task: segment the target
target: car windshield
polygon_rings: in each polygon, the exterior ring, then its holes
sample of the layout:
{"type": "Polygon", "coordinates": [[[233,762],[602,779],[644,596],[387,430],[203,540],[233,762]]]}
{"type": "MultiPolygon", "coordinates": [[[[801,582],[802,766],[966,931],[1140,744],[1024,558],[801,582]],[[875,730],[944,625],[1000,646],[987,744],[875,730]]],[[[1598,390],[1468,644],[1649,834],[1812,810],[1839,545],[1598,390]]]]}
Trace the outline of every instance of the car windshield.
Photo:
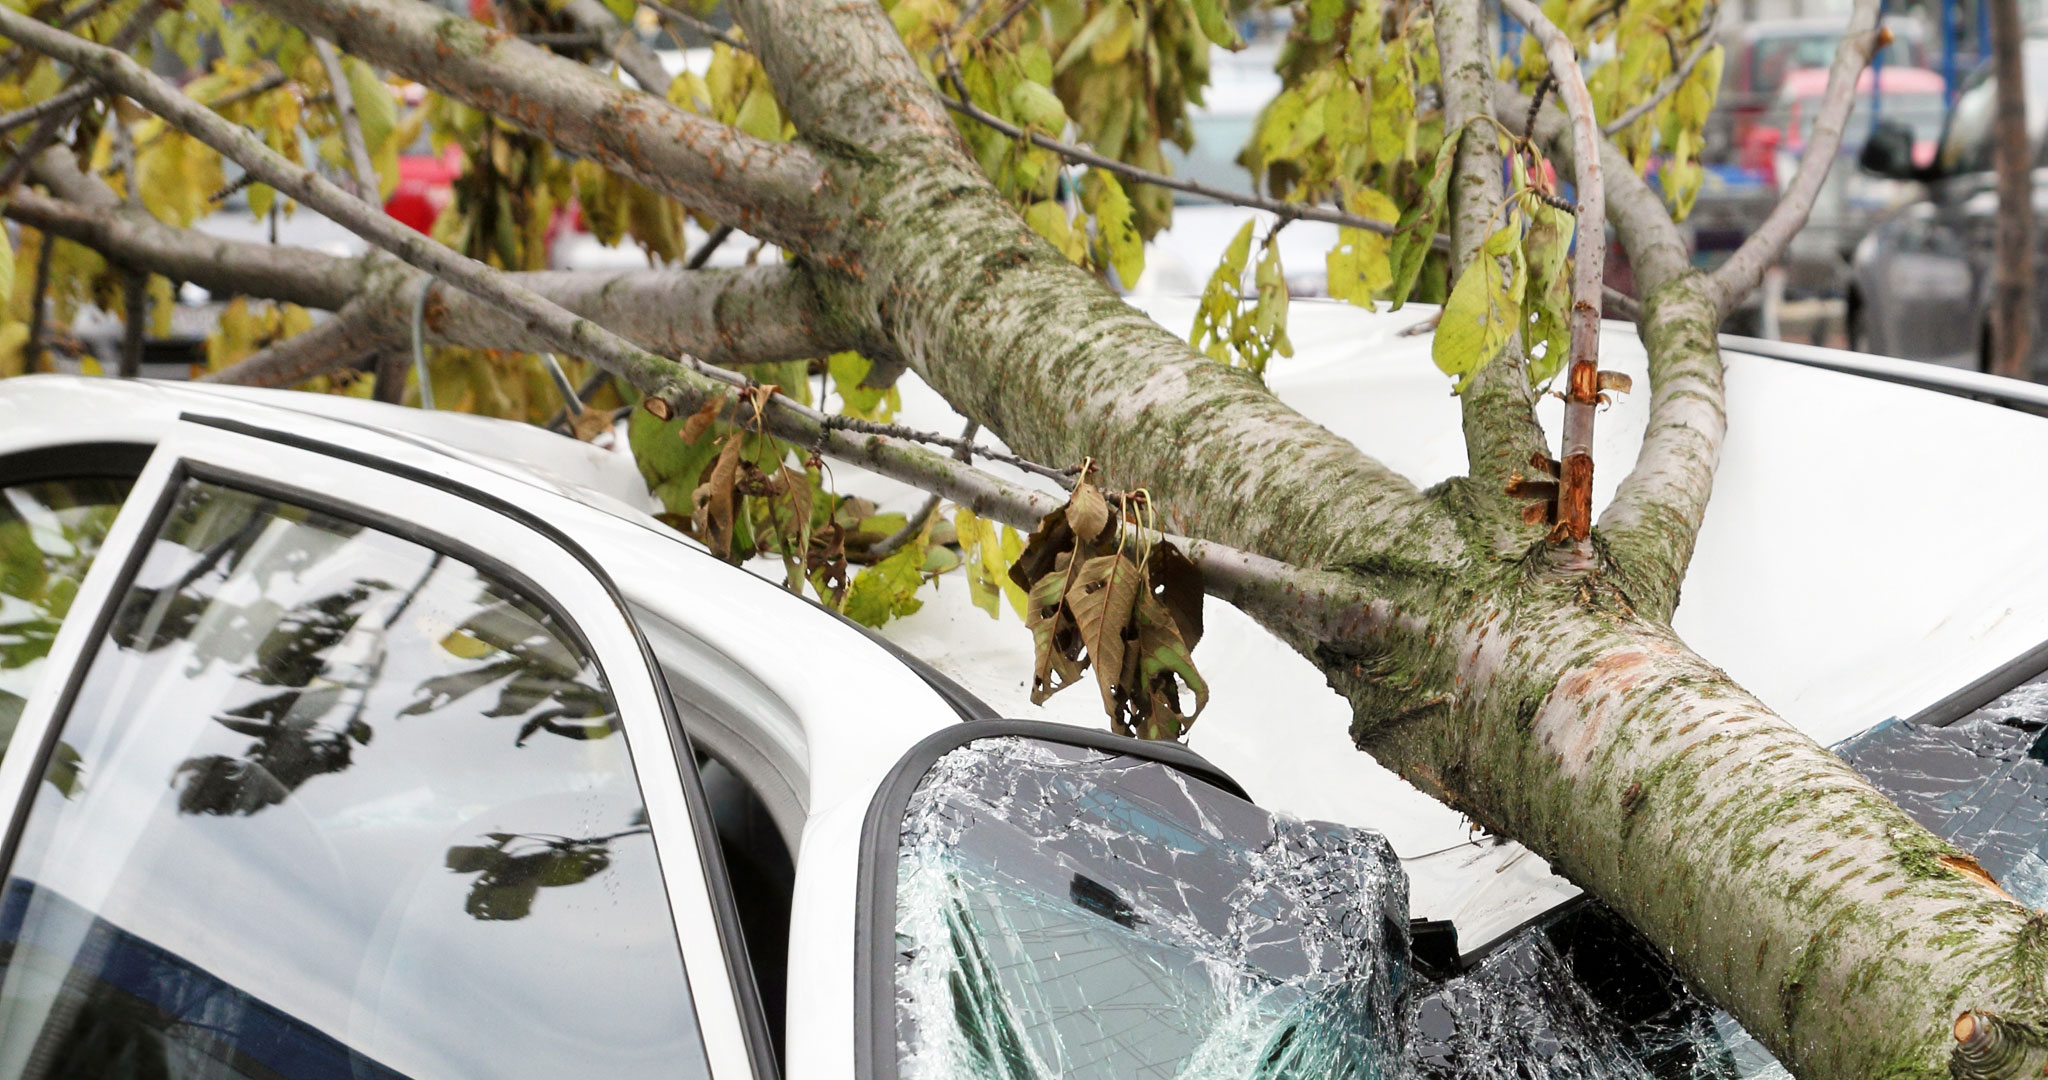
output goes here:
{"type": "MultiPolygon", "coordinates": [[[[1190,125],[1195,140],[1189,150],[1183,151],[1169,142],[1161,145],[1172,175],[1238,194],[1250,194],[1254,191],[1253,176],[1235,160],[1251,136],[1256,120],[1254,113],[1199,113],[1191,117],[1190,125]]],[[[1177,191],[1173,198],[1177,205],[1211,203],[1217,200],[1177,191]]]]}
{"type": "Polygon", "coordinates": [[[897,859],[894,971],[898,1075],[905,1078],[1372,1077],[1383,1076],[1396,1051],[1395,1002],[1404,979],[1407,919],[1406,878],[1384,837],[1342,826],[1283,820],[1165,765],[1134,757],[1032,739],[990,737],[951,751],[930,768],[904,809],[897,859]]]}
{"type": "Polygon", "coordinates": [[[894,1066],[879,1077],[1035,1080],[1042,1077],[1309,1080],[1411,1076],[1735,1080],[1784,1076],[1779,1066],[1731,1019],[1688,991],[1656,949],[1618,918],[1588,901],[1572,904],[1460,968],[1449,925],[1409,923],[1406,875],[1385,839],[1370,831],[1275,816],[1158,761],[1034,739],[983,738],[941,756],[905,801],[895,842],[895,949],[881,953],[893,999],[894,1066]]]}

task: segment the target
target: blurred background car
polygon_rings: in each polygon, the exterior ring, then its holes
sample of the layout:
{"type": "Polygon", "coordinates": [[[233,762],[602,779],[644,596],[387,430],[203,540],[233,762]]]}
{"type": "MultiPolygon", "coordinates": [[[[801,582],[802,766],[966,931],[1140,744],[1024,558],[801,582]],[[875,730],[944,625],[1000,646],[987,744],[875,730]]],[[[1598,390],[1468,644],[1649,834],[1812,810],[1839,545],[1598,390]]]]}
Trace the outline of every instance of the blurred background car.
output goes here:
{"type": "MultiPolygon", "coordinates": [[[[1881,115],[1859,159],[1864,174],[1915,187],[1920,193],[1876,224],[1854,249],[1848,299],[1849,336],[1853,349],[1983,370],[1989,358],[1989,314],[1998,203],[1992,157],[1996,80],[1988,66],[1980,68],[1966,83],[1949,114],[1931,161],[1922,165],[1915,152],[1916,133],[1906,122],[1881,115]]],[[[2044,129],[2048,127],[2048,40],[2028,40],[2023,47],[2026,115],[2036,163],[2035,214],[2048,214],[2047,174],[2038,170],[2044,129]]],[[[2037,340],[2032,371],[2036,380],[2048,373],[2048,343],[2037,340]]],[[[2037,279],[2037,307],[2048,300],[2048,279],[2037,279]]]]}

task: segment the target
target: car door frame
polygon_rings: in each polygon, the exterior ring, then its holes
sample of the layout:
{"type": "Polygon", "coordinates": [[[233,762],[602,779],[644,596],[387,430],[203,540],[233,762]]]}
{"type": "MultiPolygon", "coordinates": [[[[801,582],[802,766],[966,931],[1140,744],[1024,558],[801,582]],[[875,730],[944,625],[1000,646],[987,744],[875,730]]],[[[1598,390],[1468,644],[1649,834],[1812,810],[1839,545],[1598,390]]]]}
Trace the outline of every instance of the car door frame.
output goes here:
{"type": "Polygon", "coordinates": [[[715,1080],[773,1079],[777,1072],[689,741],[654,657],[613,581],[558,522],[601,513],[564,496],[440,453],[415,441],[342,421],[293,415],[290,430],[264,424],[276,416],[222,402],[222,408],[182,414],[165,432],[139,474],[50,649],[45,676],[29,692],[10,752],[0,762],[0,799],[9,799],[0,868],[11,866],[40,776],[124,592],[137,574],[183,483],[191,479],[225,484],[335,515],[440,550],[518,586],[556,614],[603,674],[619,709],[622,731],[647,813],[701,1042],[715,1080]]]}

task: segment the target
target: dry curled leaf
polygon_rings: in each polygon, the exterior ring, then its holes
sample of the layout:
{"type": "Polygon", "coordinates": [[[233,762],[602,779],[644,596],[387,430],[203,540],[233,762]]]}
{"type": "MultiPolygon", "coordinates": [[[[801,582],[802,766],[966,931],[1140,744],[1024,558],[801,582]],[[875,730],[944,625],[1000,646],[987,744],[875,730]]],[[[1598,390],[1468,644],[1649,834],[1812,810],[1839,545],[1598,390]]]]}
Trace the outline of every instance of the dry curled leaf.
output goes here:
{"type": "Polygon", "coordinates": [[[1093,667],[1104,708],[1117,732],[1153,739],[1179,739],[1206,704],[1208,687],[1192,663],[1191,650],[1202,634],[1200,570],[1177,549],[1161,539],[1135,559],[1121,528],[1119,509],[1135,501],[1131,494],[1109,499],[1084,475],[1067,504],[1042,519],[1009,569],[1011,580],[1028,591],[1027,624],[1033,633],[1035,649],[1032,700],[1040,704],[1093,667]],[[1194,710],[1185,712],[1180,698],[1183,685],[1195,695],[1194,710]]]}

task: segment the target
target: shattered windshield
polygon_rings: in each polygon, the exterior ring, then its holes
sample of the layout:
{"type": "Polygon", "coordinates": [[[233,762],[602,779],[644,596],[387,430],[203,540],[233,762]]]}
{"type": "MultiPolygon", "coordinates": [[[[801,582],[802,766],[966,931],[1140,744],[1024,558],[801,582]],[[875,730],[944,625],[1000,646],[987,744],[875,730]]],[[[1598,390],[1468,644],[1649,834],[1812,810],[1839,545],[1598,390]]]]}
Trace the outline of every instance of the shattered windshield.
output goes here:
{"type": "Polygon", "coordinates": [[[1406,879],[1388,843],[1375,833],[1276,817],[1160,763],[1078,747],[1009,736],[979,740],[943,756],[909,799],[898,850],[896,1021],[899,1075],[905,1078],[1371,1078],[1397,1074],[1397,1009],[1407,951],[1406,879]]]}

